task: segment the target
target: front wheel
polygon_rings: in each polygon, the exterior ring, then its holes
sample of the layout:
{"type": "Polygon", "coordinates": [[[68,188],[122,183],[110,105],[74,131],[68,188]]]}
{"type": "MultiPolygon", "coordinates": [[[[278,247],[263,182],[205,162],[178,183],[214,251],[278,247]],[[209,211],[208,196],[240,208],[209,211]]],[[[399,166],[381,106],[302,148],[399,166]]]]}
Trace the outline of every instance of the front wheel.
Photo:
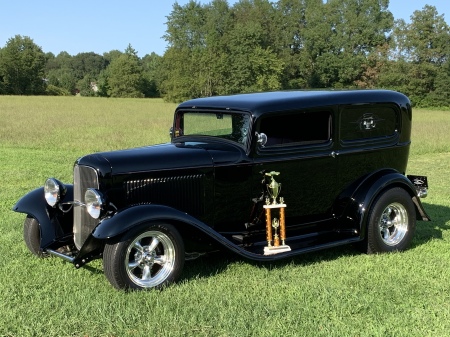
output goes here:
{"type": "Polygon", "coordinates": [[[370,210],[369,217],[367,239],[367,253],[377,253],[399,251],[406,249],[412,240],[415,231],[416,219],[414,206],[410,195],[403,188],[393,188],[384,192],[378,196],[370,210]]]}
{"type": "Polygon", "coordinates": [[[182,238],[176,229],[171,224],[143,224],[126,233],[115,242],[107,243],[104,249],[103,260],[104,271],[107,278],[113,286],[119,289],[135,289],[139,290],[155,288],[161,288],[174,282],[177,280],[183,268],[184,262],[184,246],[182,238]]]}

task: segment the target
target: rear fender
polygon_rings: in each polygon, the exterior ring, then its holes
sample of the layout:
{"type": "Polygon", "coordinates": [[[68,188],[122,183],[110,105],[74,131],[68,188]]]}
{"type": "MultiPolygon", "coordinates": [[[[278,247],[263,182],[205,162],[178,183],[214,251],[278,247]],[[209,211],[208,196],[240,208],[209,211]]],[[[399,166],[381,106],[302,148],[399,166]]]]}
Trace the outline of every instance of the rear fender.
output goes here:
{"type": "MultiPolygon", "coordinates": [[[[67,230],[72,228],[72,211],[65,213],[61,211],[58,207],[52,207],[48,205],[45,199],[43,186],[30,192],[24,196],[13,206],[12,210],[16,212],[23,213],[37,220],[39,224],[41,235],[41,249],[44,249],[52,245],[57,239],[62,237],[66,234],[67,230]]],[[[62,203],[73,201],[73,185],[65,185],[67,189],[66,193],[61,202],[62,203]]]]}
{"type": "Polygon", "coordinates": [[[417,220],[430,221],[429,217],[426,213],[417,195],[416,188],[408,178],[402,174],[394,170],[388,169],[390,170],[380,170],[365,178],[356,188],[350,198],[351,201],[344,211],[343,218],[352,220],[360,234],[360,238],[364,240],[366,233],[366,225],[369,210],[377,196],[385,190],[394,187],[401,187],[409,193],[415,206],[417,220]]]}

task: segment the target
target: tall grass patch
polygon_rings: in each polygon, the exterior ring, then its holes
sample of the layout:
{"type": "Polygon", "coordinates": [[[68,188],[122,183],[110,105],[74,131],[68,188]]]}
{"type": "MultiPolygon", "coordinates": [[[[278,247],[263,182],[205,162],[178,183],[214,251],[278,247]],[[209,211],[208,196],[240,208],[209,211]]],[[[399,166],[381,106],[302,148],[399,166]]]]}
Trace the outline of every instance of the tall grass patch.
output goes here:
{"type": "Polygon", "coordinates": [[[450,124],[450,111],[445,111],[421,109],[413,109],[413,116],[412,140],[411,153],[413,155],[419,154],[442,153],[450,152],[450,132],[448,131],[450,124]]]}

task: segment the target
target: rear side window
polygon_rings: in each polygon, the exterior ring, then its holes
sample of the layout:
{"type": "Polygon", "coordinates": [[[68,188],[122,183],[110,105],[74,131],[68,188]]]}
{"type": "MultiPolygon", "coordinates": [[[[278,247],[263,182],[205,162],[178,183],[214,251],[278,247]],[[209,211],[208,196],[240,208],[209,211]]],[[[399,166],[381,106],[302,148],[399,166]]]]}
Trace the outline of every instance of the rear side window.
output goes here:
{"type": "Polygon", "coordinates": [[[331,113],[328,111],[316,111],[308,112],[301,111],[282,115],[278,114],[262,119],[260,125],[260,132],[267,134],[267,140],[266,147],[275,146],[303,145],[314,144],[318,144],[328,142],[331,138],[331,113]]]}
{"type": "Polygon", "coordinates": [[[342,144],[368,140],[373,141],[383,141],[394,137],[397,133],[399,125],[399,117],[394,107],[388,106],[381,106],[375,105],[367,106],[361,105],[363,106],[348,106],[343,108],[341,112],[340,125],[340,136],[342,144]]]}

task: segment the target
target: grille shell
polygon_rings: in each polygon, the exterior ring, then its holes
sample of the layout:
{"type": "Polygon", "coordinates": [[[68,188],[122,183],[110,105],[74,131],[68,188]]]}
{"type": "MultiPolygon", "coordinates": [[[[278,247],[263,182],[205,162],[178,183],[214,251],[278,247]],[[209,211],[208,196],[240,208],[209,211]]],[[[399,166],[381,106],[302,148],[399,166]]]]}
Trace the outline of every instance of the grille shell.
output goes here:
{"type": "MultiPolygon", "coordinates": [[[[84,204],[84,195],[88,187],[89,188],[99,188],[98,175],[94,168],[82,165],[75,165],[74,170],[74,201],[84,204]]],[[[74,222],[73,226],[74,240],[76,246],[79,250],[87,238],[98,224],[99,220],[93,218],[88,214],[84,205],[74,207],[74,222]]]]}

